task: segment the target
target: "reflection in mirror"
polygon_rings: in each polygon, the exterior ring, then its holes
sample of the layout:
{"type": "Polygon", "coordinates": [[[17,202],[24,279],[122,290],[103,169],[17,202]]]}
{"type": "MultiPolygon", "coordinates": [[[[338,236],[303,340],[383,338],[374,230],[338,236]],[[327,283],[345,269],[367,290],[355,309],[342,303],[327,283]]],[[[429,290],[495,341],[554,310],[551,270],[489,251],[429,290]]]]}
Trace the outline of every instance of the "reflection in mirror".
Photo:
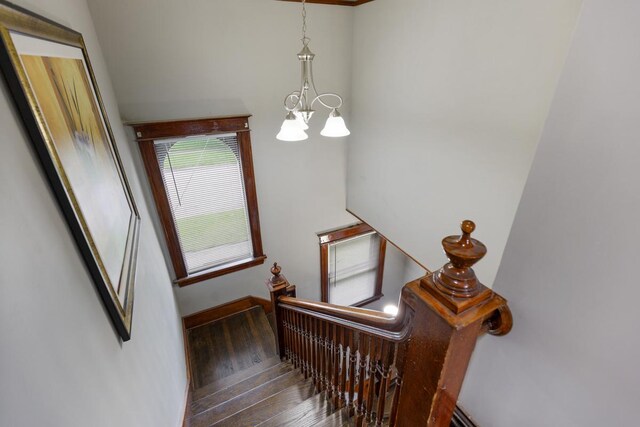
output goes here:
{"type": "Polygon", "coordinates": [[[401,291],[405,284],[421,277],[427,273],[427,270],[389,241],[387,241],[382,280],[382,292],[383,296],[379,299],[368,304],[362,306],[363,308],[384,311],[390,314],[396,314],[401,291]]]}
{"type": "Polygon", "coordinates": [[[426,269],[380,235],[371,227],[363,222],[353,225],[319,233],[321,260],[321,287],[322,301],[334,304],[355,306],[382,311],[392,314],[396,312],[401,290],[405,283],[426,275],[426,269]]]}
{"type": "Polygon", "coordinates": [[[329,302],[334,304],[359,306],[380,295],[378,283],[378,277],[381,273],[379,267],[384,261],[384,253],[381,254],[381,238],[374,230],[364,234],[345,239],[329,244],[328,251],[328,268],[329,302]]]}

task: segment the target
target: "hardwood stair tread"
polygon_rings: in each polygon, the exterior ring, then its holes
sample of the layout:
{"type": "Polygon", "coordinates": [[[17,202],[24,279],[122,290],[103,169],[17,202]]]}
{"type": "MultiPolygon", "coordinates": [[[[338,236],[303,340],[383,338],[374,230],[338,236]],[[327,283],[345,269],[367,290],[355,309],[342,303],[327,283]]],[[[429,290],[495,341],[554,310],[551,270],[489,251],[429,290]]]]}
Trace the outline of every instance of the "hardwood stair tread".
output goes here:
{"type": "Polygon", "coordinates": [[[293,366],[289,363],[279,363],[243,380],[197,400],[192,401],[191,406],[192,417],[196,415],[245,393],[253,389],[285,374],[294,370],[293,366]]]}
{"type": "Polygon", "coordinates": [[[310,381],[302,380],[301,381],[249,407],[213,425],[220,427],[256,426],[263,422],[268,420],[279,414],[297,406],[314,395],[314,386],[310,381]]]}
{"type": "Polygon", "coordinates": [[[315,423],[315,427],[334,427],[349,426],[348,420],[341,409],[339,409],[328,416],[322,421],[316,424],[315,423]]]}
{"type": "MultiPolygon", "coordinates": [[[[213,407],[191,417],[191,427],[205,427],[213,425],[248,409],[293,386],[296,386],[304,382],[304,378],[299,372],[291,370],[270,381],[264,383],[249,390],[244,393],[213,407]]],[[[286,407],[281,410],[286,410],[286,407]]]]}
{"type": "Polygon", "coordinates": [[[303,402],[299,405],[287,411],[281,413],[258,425],[262,427],[295,426],[296,427],[310,427],[315,426],[318,422],[322,421],[332,414],[333,410],[329,401],[327,401],[325,393],[318,393],[303,402]]]}
{"type": "Polygon", "coordinates": [[[249,378],[263,371],[281,363],[283,363],[277,355],[249,368],[243,370],[235,374],[225,377],[199,388],[195,389],[193,393],[193,399],[194,401],[202,399],[202,398],[225,389],[249,378]]]}

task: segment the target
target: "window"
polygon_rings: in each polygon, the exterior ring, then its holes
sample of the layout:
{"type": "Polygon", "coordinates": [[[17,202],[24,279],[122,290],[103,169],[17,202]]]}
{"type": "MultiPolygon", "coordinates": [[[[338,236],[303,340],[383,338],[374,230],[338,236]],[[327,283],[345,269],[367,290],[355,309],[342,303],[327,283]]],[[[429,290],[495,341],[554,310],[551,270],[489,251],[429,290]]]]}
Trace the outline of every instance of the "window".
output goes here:
{"type": "Polygon", "coordinates": [[[329,231],[319,234],[321,255],[321,301],[334,304],[360,306],[368,304],[382,297],[382,284],[386,244],[386,240],[366,224],[358,224],[348,227],[329,231]]]}
{"type": "Polygon", "coordinates": [[[263,263],[265,258],[262,249],[257,201],[253,170],[248,116],[240,117],[189,120],[132,124],[137,137],[176,276],[178,285],[183,286],[263,263]]]}

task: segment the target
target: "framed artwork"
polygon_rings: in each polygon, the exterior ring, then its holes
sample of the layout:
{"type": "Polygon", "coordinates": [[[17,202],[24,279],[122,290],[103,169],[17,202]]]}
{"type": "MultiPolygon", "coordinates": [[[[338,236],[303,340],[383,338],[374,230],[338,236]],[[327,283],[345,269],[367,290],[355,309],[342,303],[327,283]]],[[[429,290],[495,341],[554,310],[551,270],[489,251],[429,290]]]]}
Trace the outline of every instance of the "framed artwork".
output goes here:
{"type": "Polygon", "coordinates": [[[118,333],[124,342],[130,339],[140,217],[126,178],[81,34],[9,3],[0,0],[0,66],[25,127],[98,291],[118,333]]]}

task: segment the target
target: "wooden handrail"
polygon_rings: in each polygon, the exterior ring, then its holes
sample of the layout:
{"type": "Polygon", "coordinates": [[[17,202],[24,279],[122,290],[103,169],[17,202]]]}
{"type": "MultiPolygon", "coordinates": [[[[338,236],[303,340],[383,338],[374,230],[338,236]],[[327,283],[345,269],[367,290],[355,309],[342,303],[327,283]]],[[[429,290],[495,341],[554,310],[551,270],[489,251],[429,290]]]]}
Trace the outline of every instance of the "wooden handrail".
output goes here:
{"type": "Polygon", "coordinates": [[[400,342],[407,338],[409,334],[411,325],[410,316],[403,316],[399,311],[399,316],[386,317],[386,313],[378,312],[373,310],[359,309],[352,311],[353,307],[347,307],[283,296],[278,298],[280,307],[296,312],[312,316],[330,323],[389,340],[395,342],[400,342]]]}
{"type": "Polygon", "coordinates": [[[281,273],[281,268],[275,263],[271,270],[273,275],[267,283],[271,296],[279,352],[281,357],[290,360],[307,378],[311,378],[318,392],[323,391],[336,407],[344,408],[348,416],[353,417],[356,425],[425,426],[444,427],[449,425],[477,337],[482,334],[504,335],[512,329],[512,318],[506,300],[480,283],[471,267],[487,253],[484,244],[470,237],[476,226],[469,220],[461,224],[462,235],[445,237],[442,243],[450,262],[437,271],[405,285],[401,295],[398,314],[394,316],[366,309],[341,306],[296,298],[296,290],[281,273]]]}
{"type": "Polygon", "coordinates": [[[281,296],[278,300],[280,305],[284,305],[288,308],[295,311],[307,313],[314,313],[319,317],[332,322],[338,325],[355,328],[382,337],[395,341],[401,341],[409,331],[410,320],[404,305],[401,303],[396,316],[379,311],[356,307],[350,307],[296,298],[285,296],[281,296]]]}

